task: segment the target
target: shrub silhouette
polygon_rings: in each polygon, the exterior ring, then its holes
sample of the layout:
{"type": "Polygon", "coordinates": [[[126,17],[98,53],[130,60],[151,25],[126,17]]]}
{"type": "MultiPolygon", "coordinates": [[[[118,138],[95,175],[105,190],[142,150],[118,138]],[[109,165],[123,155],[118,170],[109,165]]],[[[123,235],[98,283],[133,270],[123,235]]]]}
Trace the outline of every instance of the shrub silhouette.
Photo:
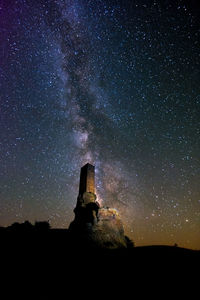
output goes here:
{"type": "Polygon", "coordinates": [[[46,231],[50,229],[50,225],[48,221],[44,221],[38,222],[36,220],[35,225],[35,229],[39,231],[46,231]]]}

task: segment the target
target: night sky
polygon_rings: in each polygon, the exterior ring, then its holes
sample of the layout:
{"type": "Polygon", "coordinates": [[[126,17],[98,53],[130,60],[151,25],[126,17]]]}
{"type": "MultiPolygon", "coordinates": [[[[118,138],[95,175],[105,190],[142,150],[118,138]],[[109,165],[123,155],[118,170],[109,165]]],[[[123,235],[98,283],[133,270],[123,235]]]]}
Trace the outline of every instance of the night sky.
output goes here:
{"type": "Polygon", "coordinates": [[[73,210],[77,201],[80,169],[87,162],[94,164],[96,168],[96,190],[98,198],[102,205],[117,208],[123,220],[126,234],[135,242],[136,246],[154,244],[177,245],[200,250],[200,164],[199,159],[200,139],[200,12],[197,1],[120,0],[0,0],[0,226],[7,226],[14,222],[49,220],[51,226],[66,228],[74,217],[73,210]]]}

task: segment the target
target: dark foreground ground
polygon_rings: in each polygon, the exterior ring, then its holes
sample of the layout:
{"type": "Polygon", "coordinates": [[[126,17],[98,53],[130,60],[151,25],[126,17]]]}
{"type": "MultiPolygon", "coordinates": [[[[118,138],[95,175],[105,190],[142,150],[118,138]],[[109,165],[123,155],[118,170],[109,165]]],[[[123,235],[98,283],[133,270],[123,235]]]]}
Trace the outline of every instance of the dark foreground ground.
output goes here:
{"type": "MultiPolygon", "coordinates": [[[[52,289],[56,289],[57,296],[52,299],[71,299],[71,297],[63,297],[57,295],[62,291],[66,295],[73,292],[74,297],[82,292],[84,296],[89,293],[90,298],[96,298],[97,295],[103,294],[103,298],[107,299],[108,293],[112,299],[116,297],[118,293],[129,294],[130,292],[134,294],[138,286],[142,286],[141,293],[148,292],[153,288],[157,294],[159,289],[164,285],[162,292],[163,295],[172,289],[179,287],[181,291],[188,286],[190,279],[192,282],[199,281],[200,263],[200,251],[196,251],[177,247],[163,246],[157,246],[135,247],[127,249],[110,250],[96,249],[91,247],[87,247],[83,242],[79,243],[69,237],[68,230],[39,230],[32,231],[4,230],[0,230],[1,252],[0,259],[1,273],[6,281],[9,283],[11,288],[15,283],[18,288],[14,291],[23,292],[28,285],[29,293],[26,299],[30,299],[30,293],[40,293],[33,299],[50,299],[49,293],[52,289]],[[38,292],[39,287],[43,289],[43,294],[38,292]],[[91,297],[93,289],[95,292],[95,296],[91,297]],[[181,282],[180,287],[177,282],[181,282]]],[[[196,283],[190,293],[195,290],[196,283]]],[[[13,288],[7,290],[12,292],[13,288]]],[[[137,297],[134,299],[141,299],[137,297]]]]}
{"type": "Polygon", "coordinates": [[[92,265],[96,268],[105,267],[106,263],[114,267],[125,267],[132,268],[139,267],[145,264],[151,264],[155,266],[165,265],[169,266],[173,264],[173,269],[176,270],[176,265],[181,264],[197,265],[200,261],[200,251],[182,248],[175,246],[168,246],[162,245],[154,246],[132,247],[125,249],[120,249],[108,250],[95,248],[85,244],[84,241],[78,241],[69,235],[68,230],[62,229],[36,230],[4,230],[0,229],[1,252],[1,256],[11,261],[18,259],[27,266],[28,265],[35,261],[48,264],[72,265],[73,266],[81,264],[92,265]],[[98,264],[99,261],[103,264],[98,264]]]}

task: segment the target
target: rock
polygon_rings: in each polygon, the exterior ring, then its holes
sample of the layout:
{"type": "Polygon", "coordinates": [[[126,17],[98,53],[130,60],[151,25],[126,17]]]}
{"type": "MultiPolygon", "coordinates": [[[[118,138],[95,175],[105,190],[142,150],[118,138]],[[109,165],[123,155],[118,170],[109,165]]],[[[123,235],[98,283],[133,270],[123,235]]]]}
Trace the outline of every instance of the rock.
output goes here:
{"type": "Polygon", "coordinates": [[[75,217],[75,220],[70,224],[69,231],[73,237],[76,237],[76,241],[81,243],[87,247],[89,246],[93,247],[110,249],[125,248],[127,247],[127,239],[124,234],[123,224],[119,215],[116,209],[112,208],[104,207],[98,209],[88,205],[83,210],[76,215],[79,217],[75,217]]]}

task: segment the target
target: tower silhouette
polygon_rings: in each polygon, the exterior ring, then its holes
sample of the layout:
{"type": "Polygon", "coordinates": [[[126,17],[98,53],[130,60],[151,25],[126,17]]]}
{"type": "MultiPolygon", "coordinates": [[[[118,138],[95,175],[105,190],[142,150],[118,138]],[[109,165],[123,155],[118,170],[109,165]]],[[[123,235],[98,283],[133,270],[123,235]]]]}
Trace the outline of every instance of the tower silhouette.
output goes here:
{"type": "Polygon", "coordinates": [[[92,165],[88,163],[82,167],[81,170],[80,174],[79,193],[77,199],[77,203],[75,209],[74,208],[75,215],[79,215],[81,211],[82,214],[83,209],[92,205],[91,203],[95,204],[96,205],[95,183],[95,166],[92,165]]]}
{"type": "Polygon", "coordinates": [[[115,208],[103,207],[96,201],[95,186],[95,167],[88,163],[81,168],[80,176],[79,191],[76,206],[74,210],[75,216],[74,220],[70,224],[69,228],[69,232],[73,242],[77,243],[78,247],[113,248],[113,249],[120,248],[127,248],[127,240],[124,234],[123,224],[118,213],[115,208]]]}
{"type": "Polygon", "coordinates": [[[83,196],[84,193],[91,193],[95,194],[95,167],[92,165],[88,163],[82,167],[81,170],[80,176],[79,193],[79,197],[83,196]]]}

